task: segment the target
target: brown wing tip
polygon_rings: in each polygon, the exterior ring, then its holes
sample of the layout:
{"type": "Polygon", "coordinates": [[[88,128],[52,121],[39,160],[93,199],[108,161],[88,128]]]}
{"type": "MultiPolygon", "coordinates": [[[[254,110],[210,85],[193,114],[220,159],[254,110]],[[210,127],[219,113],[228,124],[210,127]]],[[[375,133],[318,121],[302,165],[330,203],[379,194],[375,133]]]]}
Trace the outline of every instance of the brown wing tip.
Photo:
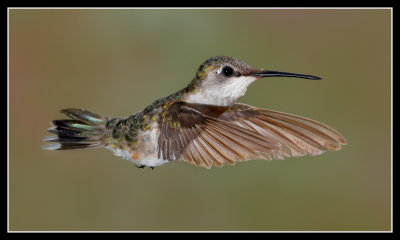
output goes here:
{"type": "Polygon", "coordinates": [[[342,145],[347,145],[348,143],[346,139],[342,136],[340,134],[339,143],[342,145]]]}
{"type": "Polygon", "coordinates": [[[332,133],[335,135],[330,136],[336,141],[334,142],[329,142],[331,143],[327,146],[326,146],[328,150],[333,151],[335,151],[340,150],[342,145],[347,145],[348,142],[347,141],[341,134],[336,131],[332,133]]]}

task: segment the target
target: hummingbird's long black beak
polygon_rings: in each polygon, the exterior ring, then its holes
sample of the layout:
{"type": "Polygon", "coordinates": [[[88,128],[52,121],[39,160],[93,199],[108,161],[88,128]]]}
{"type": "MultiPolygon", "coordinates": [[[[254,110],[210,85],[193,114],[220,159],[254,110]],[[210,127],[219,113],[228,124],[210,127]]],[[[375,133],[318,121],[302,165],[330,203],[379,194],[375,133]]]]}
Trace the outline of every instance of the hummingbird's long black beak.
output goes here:
{"type": "Polygon", "coordinates": [[[275,71],[263,70],[257,70],[259,71],[250,74],[250,75],[258,78],[269,77],[288,77],[301,78],[315,80],[319,80],[322,78],[315,76],[311,75],[307,75],[292,73],[275,71]]]}

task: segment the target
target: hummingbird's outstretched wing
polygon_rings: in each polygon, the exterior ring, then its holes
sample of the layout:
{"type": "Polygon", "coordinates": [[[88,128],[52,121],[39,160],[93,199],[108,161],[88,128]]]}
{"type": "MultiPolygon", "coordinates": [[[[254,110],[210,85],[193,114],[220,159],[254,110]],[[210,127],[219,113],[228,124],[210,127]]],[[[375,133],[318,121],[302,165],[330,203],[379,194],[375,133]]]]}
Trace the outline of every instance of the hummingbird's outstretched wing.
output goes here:
{"type": "Polygon", "coordinates": [[[218,119],[232,123],[250,130],[256,131],[274,142],[279,142],[281,146],[280,151],[273,151],[274,158],[278,158],[283,159],[284,157],[297,156],[303,156],[307,154],[313,155],[317,155],[321,154],[327,150],[333,151],[338,150],[347,143],[342,135],[332,128],[322,123],[307,118],[285,113],[264,109],[258,108],[243,104],[236,104],[220,115],[218,119]]]}
{"type": "Polygon", "coordinates": [[[229,108],[195,104],[190,104],[182,102],[176,102],[165,108],[162,118],[161,129],[158,145],[158,158],[171,160],[180,159],[196,165],[209,168],[214,164],[221,167],[224,163],[233,164],[238,161],[243,161],[253,159],[281,159],[285,157],[311,155],[318,155],[328,150],[332,151],[340,149],[346,142],[342,135],[327,125],[307,118],[270,110],[258,108],[243,104],[236,104],[229,108]]]}
{"type": "Polygon", "coordinates": [[[180,159],[196,165],[208,168],[214,164],[221,167],[224,163],[233,164],[238,161],[254,159],[272,159],[271,153],[280,149],[280,144],[267,136],[264,136],[253,130],[239,126],[237,124],[217,119],[217,116],[221,113],[217,107],[211,111],[212,107],[203,108],[182,102],[176,102],[165,105],[162,116],[162,120],[160,124],[160,134],[158,142],[158,158],[170,160],[180,159]]]}

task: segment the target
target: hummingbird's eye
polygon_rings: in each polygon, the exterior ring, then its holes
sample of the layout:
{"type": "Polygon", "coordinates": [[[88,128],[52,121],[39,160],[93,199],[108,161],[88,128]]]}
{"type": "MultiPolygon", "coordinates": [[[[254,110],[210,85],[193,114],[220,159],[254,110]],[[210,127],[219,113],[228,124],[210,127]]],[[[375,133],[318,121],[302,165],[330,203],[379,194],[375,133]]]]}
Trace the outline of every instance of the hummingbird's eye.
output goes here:
{"type": "Polygon", "coordinates": [[[222,73],[225,75],[223,76],[230,77],[232,76],[234,72],[233,68],[229,67],[230,66],[225,66],[224,68],[223,66],[222,73]]]}

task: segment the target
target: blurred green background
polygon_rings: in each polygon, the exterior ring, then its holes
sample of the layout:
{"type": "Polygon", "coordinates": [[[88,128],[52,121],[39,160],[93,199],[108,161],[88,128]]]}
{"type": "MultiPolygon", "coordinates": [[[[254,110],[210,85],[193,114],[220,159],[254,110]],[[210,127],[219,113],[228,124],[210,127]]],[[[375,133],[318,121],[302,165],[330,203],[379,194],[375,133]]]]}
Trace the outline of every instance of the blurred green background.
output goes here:
{"type": "Polygon", "coordinates": [[[9,230],[20,230],[162,230],[217,230],[268,230],[391,230],[391,116],[391,11],[387,9],[336,10],[300,9],[185,10],[125,9],[100,10],[78,9],[71,10],[53,9],[9,9],[9,230]],[[260,80],[249,87],[247,93],[240,101],[248,104],[308,117],[330,125],[342,133],[349,143],[337,152],[329,152],[317,157],[310,156],[270,161],[256,160],[209,170],[176,161],[154,169],[139,169],[129,162],[115,156],[105,148],[76,151],[45,151],[41,149],[42,141],[51,120],[65,117],[58,112],[61,108],[73,107],[84,108],[99,114],[116,117],[128,116],[142,109],[153,101],[183,88],[191,81],[199,65],[208,58],[217,55],[225,55],[239,58],[254,67],[322,76],[323,81],[308,81],[303,79],[271,78],[260,80]]]}

